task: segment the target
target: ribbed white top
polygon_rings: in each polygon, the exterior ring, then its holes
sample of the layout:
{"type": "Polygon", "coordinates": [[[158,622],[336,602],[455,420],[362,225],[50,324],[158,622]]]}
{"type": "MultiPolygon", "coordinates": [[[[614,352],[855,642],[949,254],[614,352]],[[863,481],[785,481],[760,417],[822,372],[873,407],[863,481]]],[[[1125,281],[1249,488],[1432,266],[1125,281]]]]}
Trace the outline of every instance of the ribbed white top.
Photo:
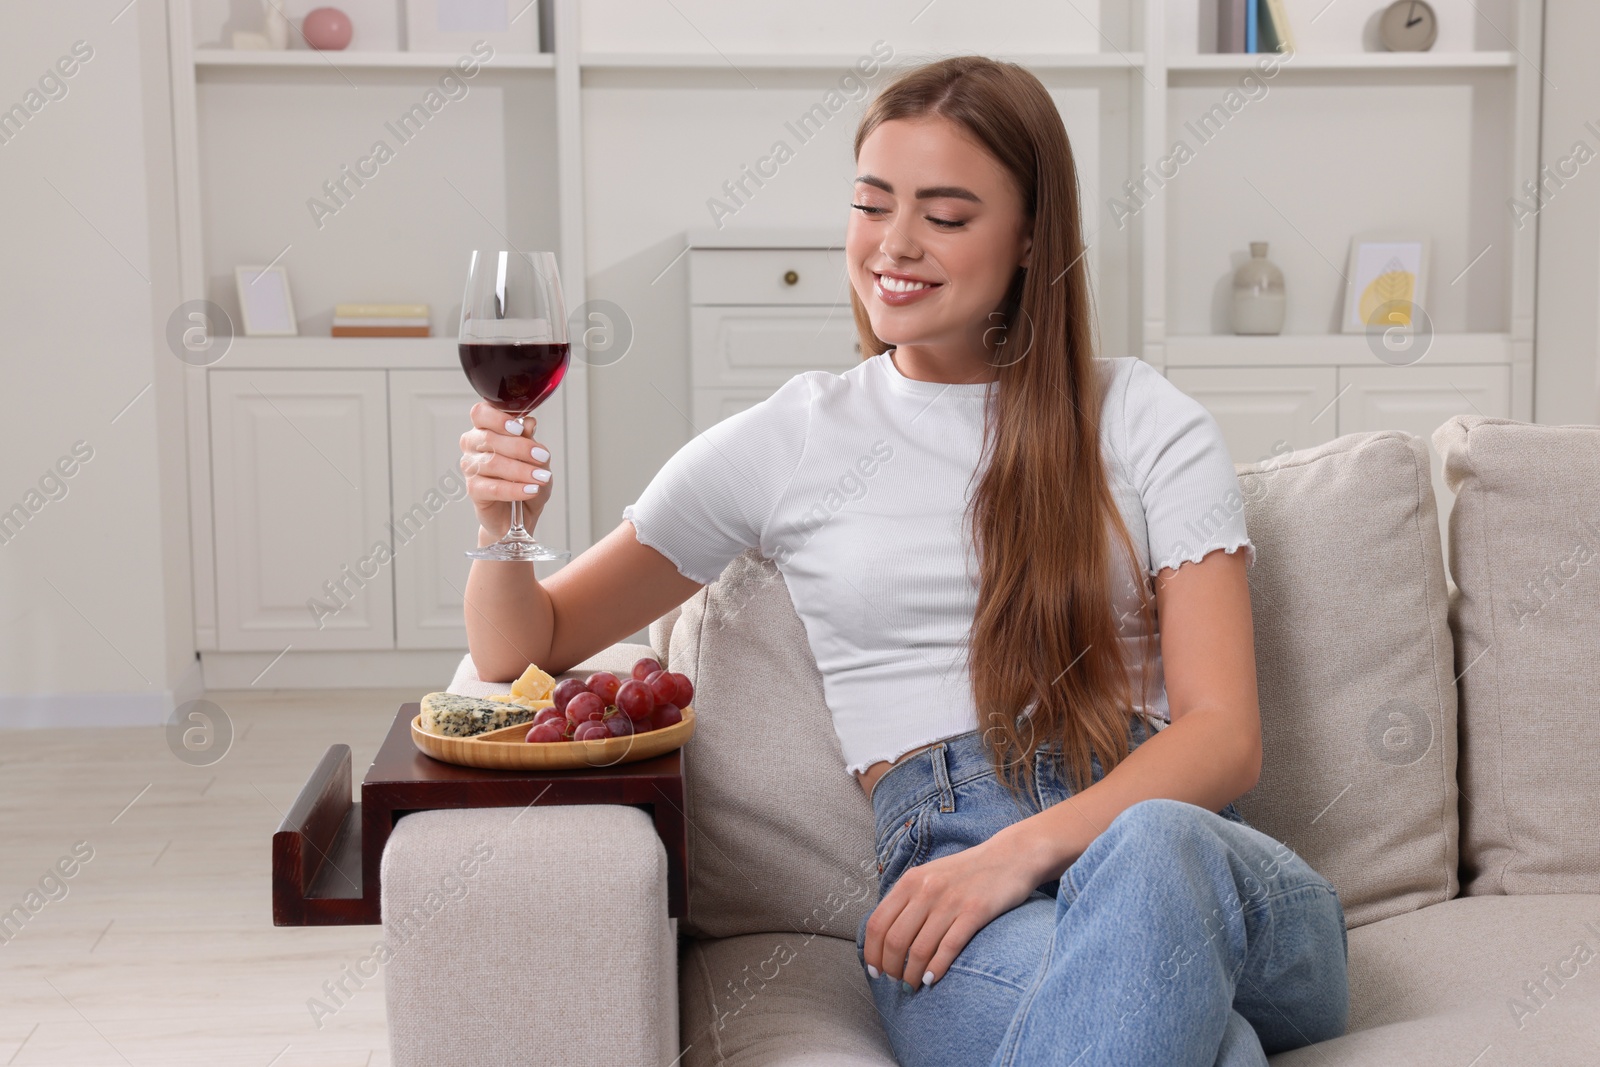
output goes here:
{"type": "MultiPolygon", "coordinates": [[[[639,542],[657,549],[693,580],[709,585],[744,548],[755,547],[781,570],[818,665],[848,771],[855,772],[921,745],[978,728],[965,656],[978,593],[977,558],[961,524],[979,478],[985,398],[996,384],[943,384],[906,378],[886,351],[841,374],[813,370],[796,375],[766,399],[709,427],[672,456],[622,516],[633,522],[639,542]]],[[[1201,558],[1212,549],[1245,550],[1254,564],[1235,469],[1215,420],[1206,409],[1137,357],[1094,360],[1104,383],[1101,441],[1117,502],[1144,564],[1146,583],[1162,568],[1201,558]]],[[[1133,576],[1124,573],[1117,607],[1137,693],[1140,633],[1133,576]]],[[[1138,709],[1158,719],[1169,719],[1158,651],[1152,698],[1138,709]]]]}

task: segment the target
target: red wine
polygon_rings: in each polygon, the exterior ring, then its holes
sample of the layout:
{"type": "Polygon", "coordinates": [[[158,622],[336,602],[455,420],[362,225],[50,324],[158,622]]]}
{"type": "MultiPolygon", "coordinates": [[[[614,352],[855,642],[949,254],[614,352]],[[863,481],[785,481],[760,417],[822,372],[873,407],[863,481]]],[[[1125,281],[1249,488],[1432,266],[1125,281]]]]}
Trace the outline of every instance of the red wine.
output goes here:
{"type": "Polygon", "coordinates": [[[570,343],[462,343],[458,345],[461,365],[478,394],[498,409],[514,416],[525,415],[555,391],[568,367],[570,343]]]}

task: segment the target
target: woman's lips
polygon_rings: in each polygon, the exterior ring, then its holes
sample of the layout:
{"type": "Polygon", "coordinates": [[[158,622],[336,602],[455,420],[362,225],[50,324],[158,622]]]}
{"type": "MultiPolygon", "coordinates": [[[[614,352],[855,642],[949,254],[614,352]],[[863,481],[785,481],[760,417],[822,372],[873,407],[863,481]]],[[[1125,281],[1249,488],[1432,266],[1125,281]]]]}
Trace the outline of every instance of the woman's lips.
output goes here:
{"type": "Polygon", "coordinates": [[[942,287],[942,283],[924,283],[923,287],[903,292],[884,288],[884,276],[875,274],[874,291],[878,299],[889,306],[903,306],[930,296],[942,287]]]}

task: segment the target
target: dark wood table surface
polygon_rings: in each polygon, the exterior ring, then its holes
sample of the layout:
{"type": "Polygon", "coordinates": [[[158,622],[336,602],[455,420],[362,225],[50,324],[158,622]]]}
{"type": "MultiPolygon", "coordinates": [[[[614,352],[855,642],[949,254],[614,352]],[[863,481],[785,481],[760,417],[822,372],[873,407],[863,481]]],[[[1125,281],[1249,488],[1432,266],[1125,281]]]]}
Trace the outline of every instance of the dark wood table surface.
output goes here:
{"type": "Polygon", "coordinates": [[[308,780],[273,838],[273,920],[277,926],[381,924],[380,865],[384,847],[397,820],[412,812],[433,809],[565,804],[629,804],[648,811],[666,849],[669,917],[684,916],[687,891],[687,831],[684,801],[682,748],[658,757],[606,767],[550,771],[514,771],[481,769],[440,762],[418,750],[410,735],[410,723],[420,711],[420,703],[402,704],[362,784],[360,802],[352,799],[351,751],[348,745],[332,745],[308,780]]]}

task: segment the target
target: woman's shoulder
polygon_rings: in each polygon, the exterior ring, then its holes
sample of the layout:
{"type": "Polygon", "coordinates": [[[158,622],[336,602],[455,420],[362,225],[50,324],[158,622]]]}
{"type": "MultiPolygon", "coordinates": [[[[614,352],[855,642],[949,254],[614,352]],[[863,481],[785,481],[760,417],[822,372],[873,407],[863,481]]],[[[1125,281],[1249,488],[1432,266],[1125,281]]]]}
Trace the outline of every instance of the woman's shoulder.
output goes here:
{"type": "Polygon", "coordinates": [[[811,377],[817,372],[803,372],[793,376],[765,397],[720,419],[701,433],[720,438],[737,438],[759,433],[784,437],[803,432],[809,423],[810,414],[818,392],[818,387],[811,377]]]}
{"type": "Polygon", "coordinates": [[[1220,429],[1211,413],[1200,402],[1182,390],[1153,365],[1136,356],[1102,358],[1106,387],[1103,406],[1104,433],[1135,477],[1144,478],[1156,462],[1172,459],[1173,450],[1192,453],[1218,448],[1222,440],[1220,429]]]}

